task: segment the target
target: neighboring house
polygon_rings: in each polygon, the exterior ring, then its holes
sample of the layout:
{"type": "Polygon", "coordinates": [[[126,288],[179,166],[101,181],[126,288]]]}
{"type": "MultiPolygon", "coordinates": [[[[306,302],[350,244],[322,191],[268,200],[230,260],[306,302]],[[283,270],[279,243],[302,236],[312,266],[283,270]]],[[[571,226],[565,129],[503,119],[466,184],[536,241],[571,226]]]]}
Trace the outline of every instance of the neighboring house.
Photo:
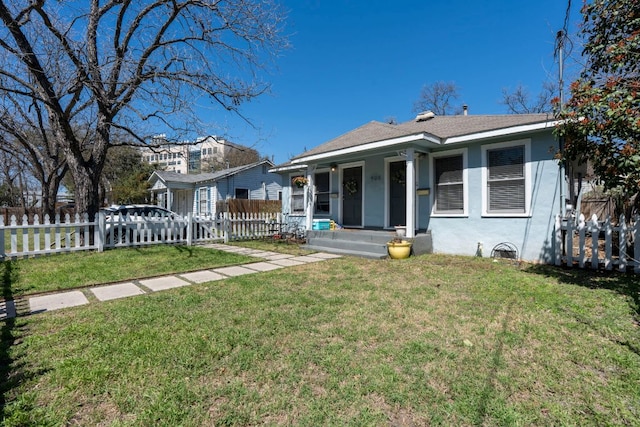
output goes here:
{"type": "Polygon", "coordinates": [[[263,160],[259,162],[223,170],[214,173],[184,174],[168,171],[154,171],[149,180],[151,187],[151,191],[158,205],[165,207],[181,215],[192,213],[199,215],[211,215],[216,213],[216,202],[229,198],[263,200],[278,200],[281,196],[281,179],[280,175],[268,172],[274,165],[268,160],[263,160]]]}
{"type": "Polygon", "coordinates": [[[553,133],[555,122],[552,116],[541,114],[513,115],[463,115],[438,117],[429,112],[418,115],[414,121],[398,124],[389,124],[373,121],[306,152],[271,170],[283,176],[283,212],[311,229],[313,219],[331,219],[346,228],[354,229],[391,230],[397,225],[406,225],[408,238],[420,233],[431,233],[434,252],[473,255],[482,252],[488,257],[493,247],[503,242],[509,242],[517,248],[520,258],[532,261],[549,261],[553,259],[552,236],[555,215],[560,213],[567,191],[558,162],[553,158],[559,144],[553,133]],[[291,183],[295,176],[304,176],[309,184],[300,189],[291,183]]]}

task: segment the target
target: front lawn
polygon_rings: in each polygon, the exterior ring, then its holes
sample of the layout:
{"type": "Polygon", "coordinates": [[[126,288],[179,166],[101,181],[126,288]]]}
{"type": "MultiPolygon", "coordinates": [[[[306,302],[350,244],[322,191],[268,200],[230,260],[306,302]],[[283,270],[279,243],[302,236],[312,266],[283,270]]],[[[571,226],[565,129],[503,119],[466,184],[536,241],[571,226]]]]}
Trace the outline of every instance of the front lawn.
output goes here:
{"type": "Polygon", "coordinates": [[[601,275],[543,267],[525,269],[477,258],[430,255],[400,261],[342,258],[118,300],[10,320],[3,324],[0,367],[3,425],[164,425],[168,426],[251,425],[524,425],[637,425],[640,414],[640,337],[637,276],[601,275]]]}
{"type": "Polygon", "coordinates": [[[201,246],[156,245],[139,248],[124,248],[99,252],[87,251],[0,262],[0,275],[3,279],[3,296],[8,299],[35,293],[69,289],[100,284],[151,277],[159,275],[222,267],[250,262],[255,262],[255,258],[230,253],[201,246]]]}

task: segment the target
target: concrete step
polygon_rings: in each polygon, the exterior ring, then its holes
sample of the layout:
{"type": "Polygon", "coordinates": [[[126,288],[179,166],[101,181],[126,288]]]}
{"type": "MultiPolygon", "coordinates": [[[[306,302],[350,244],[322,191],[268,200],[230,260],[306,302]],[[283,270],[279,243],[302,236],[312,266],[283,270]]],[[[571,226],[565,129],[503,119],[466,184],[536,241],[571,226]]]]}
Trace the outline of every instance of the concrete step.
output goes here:
{"type": "Polygon", "coordinates": [[[364,241],[348,240],[315,237],[311,238],[307,237],[307,245],[316,247],[317,248],[321,248],[325,251],[331,251],[332,249],[339,250],[347,250],[355,253],[362,252],[377,254],[384,257],[387,253],[386,240],[382,243],[364,241]]]}
{"type": "Polygon", "coordinates": [[[332,247],[321,246],[317,246],[306,244],[301,247],[309,250],[319,251],[341,255],[349,256],[353,256],[370,259],[383,259],[388,257],[387,253],[381,254],[376,252],[358,251],[350,249],[343,249],[332,247]]]}
{"type": "MultiPolygon", "coordinates": [[[[395,231],[377,230],[312,230],[307,232],[307,244],[309,248],[328,252],[361,256],[383,258],[388,255],[386,243],[390,241],[396,236],[395,231]]],[[[432,253],[432,242],[431,233],[428,231],[417,234],[412,240],[413,244],[412,253],[416,255],[428,253],[432,253]]]]}

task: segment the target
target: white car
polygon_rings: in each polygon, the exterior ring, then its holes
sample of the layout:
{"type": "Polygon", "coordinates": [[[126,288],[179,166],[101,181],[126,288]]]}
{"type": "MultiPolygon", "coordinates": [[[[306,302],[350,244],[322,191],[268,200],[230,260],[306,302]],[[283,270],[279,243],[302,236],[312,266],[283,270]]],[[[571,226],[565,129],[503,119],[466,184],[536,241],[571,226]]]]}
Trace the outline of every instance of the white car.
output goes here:
{"type": "Polygon", "coordinates": [[[156,205],[122,205],[102,209],[106,218],[105,232],[105,242],[114,244],[127,242],[136,242],[154,240],[178,240],[186,237],[186,222],[176,213],[156,205]]]}

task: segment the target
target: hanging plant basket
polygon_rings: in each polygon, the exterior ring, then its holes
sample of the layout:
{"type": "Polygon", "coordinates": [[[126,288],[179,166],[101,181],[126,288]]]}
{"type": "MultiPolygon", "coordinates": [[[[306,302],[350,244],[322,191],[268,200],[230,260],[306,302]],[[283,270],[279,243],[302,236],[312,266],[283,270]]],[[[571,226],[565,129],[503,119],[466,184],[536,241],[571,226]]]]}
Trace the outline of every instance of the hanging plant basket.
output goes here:
{"type": "Polygon", "coordinates": [[[305,177],[299,176],[292,178],[292,184],[299,188],[303,188],[304,186],[308,184],[308,180],[305,177]]]}

